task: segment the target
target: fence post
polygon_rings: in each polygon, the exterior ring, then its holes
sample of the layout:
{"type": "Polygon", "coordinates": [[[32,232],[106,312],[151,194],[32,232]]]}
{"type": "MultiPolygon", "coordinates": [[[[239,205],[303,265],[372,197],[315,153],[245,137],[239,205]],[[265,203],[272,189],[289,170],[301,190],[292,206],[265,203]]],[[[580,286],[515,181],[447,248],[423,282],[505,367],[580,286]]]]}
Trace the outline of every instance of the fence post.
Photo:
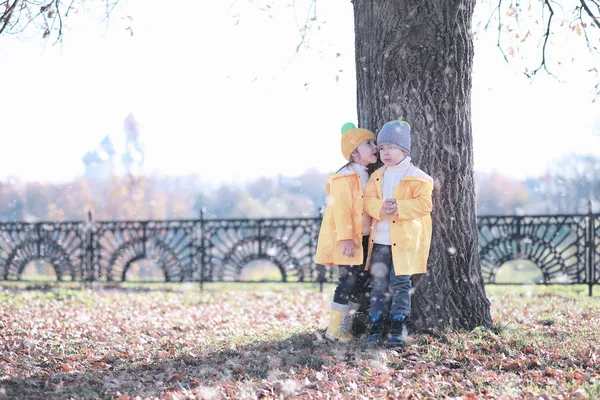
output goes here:
{"type": "Polygon", "coordinates": [[[88,209],[88,220],[86,232],[86,245],[85,249],[87,254],[86,253],[88,271],[87,272],[87,280],[91,282],[95,280],[94,252],[93,243],[93,237],[94,233],[93,226],[93,220],[92,211],[88,209]]]}
{"type": "Polygon", "coordinates": [[[35,222],[35,228],[36,242],[36,256],[38,260],[41,258],[41,239],[42,241],[41,234],[41,223],[37,222],[36,224],[35,222]]]}
{"type": "Polygon", "coordinates": [[[327,280],[326,275],[326,271],[324,266],[322,265],[317,265],[318,273],[318,278],[317,278],[319,285],[319,289],[320,293],[323,293],[323,290],[324,284],[326,281],[327,280]]]}
{"type": "Polygon", "coordinates": [[[145,258],[147,257],[147,227],[148,223],[147,221],[143,221],[142,224],[142,257],[145,258]]]}
{"type": "Polygon", "coordinates": [[[200,291],[203,292],[204,262],[205,258],[204,231],[204,209],[202,206],[200,209],[199,221],[200,225],[200,249],[199,259],[200,261],[199,270],[200,278],[199,276],[200,291]]]}
{"type": "Polygon", "coordinates": [[[257,222],[258,227],[256,228],[258,229],[257,233],[258,239],[258,255],[259,257],[264,256],[262,242],[263,244],[262,231],[263,233],[262,227],[264,219],[259,219],[257,222]]]}
{"type": "Polygon", "coordinates": [[[588,293],[589,297],[593,297],[593,287],[595,279],[594,256],[595,235],[593,209],[593,203],[590,198],[588,201],[588,233],[586,242],[587,252],[588,272],[587,276],[588,280],[588,293]]]}

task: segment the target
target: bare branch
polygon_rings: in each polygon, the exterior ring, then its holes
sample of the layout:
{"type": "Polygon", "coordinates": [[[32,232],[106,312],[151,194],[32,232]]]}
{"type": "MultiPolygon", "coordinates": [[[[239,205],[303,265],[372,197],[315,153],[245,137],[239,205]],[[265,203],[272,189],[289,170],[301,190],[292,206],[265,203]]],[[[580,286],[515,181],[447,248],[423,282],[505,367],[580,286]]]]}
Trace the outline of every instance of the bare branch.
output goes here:
{"type": "MultiPolygon", "coordinates": [[[[298,52],[301,47],[304,43],[313,21],[316,20],[316,0],[311,0],[309,7],[307,12],[305,21],[301,24],[298,23],[298,19],[295,14],[296,23],[301,33],[301,38],[300,42],[296,48],[298,52]]],[[[292,1],[292,7],[295,8],[295,1],[292,1]]]]}
{"type": "MultiPolygon", "coordinates": [[[[583,28],[582,30],[585,38],[588,51],[593,52],[594,50],[588,35],[587,29],[583,28]]],[[[576,8],[579,12],[579,17],[577,18],[583,26],[583,17],[582,15],[583,11],[583,7],[580,6],[576,8]]]]}
{"type": "MultiPolygon", "coordinates": [[[[14,22],[13,26],[18,26],[21,18],[21,16],[24,12],[25,9],[25,13],[28,19],[25,25],[21,29],[13,31],[12,33],[20,33],[24,32],[27,27],[39,17],[42,13],[41,8],[39,8],[37,13],[32,17],[31,16],[32,14],[28,4],[25,0],[22,5],[17,16],[17,18],[14,22]]],[[[39,2],[34,5],[39,6],[39,2]]]]}
{"type": "MultiPolygon", "coordinates": [[[[60,42],[65,31],[66,23],[66,18],[70,15],[76,0],[0,0],[0,34],[22,34],[26,32],[31,32],[35,35],[42,33],[43,38],[47,38],[50,35],[56,35],[55,42],[60,42]]],[[[121,0],[102,0],[106,5],[106,14],[103,20],[107,20],[112,12],[121,0]]]]}
{"type": "MultiPolygon", "coordinates": [[[[62,38],[62,33],[63,23],[61,14],[60,9],[60,0],[55,0],[55,2],[57,17],[59,21],[58,35],[57,36],[56,42],[60,41],[62,38]]],[[[57,19],[53,20],[56,21],[56,20],[57,19]]]]}
{"type": "Polygon", "coordinates": [[[111,3],[110,0],[106,0],[105,3],[106,7],[106,11],[105,16],[102,21],[106,21],[108,23],[109,16],[117,5],[119,1],[120,0],[117,0],[111,3]]]}
{"type": "MultiPolygon", "coordinates": [[[[18,0],[15,0],[13,4],[7,8],[0,18],[0,21],[2,21],[2,25],[0,27],[0,34],[5,30],[9,23],[11,19],[13,12],[16,7],[18,0]]],[[[6,2],[2,4],[7,4],[6,2]]]]}
{"type": "MultiPolygon", "coordinates": [[[[588,6],[588,8],[590,7],[590,3],[595,6],[598,10],[599,13],[600,11],[600,2],[597,1],[599,0],[585,0],[585,2],[588,6]]],[[[591,11],[591,8],[590,9],[591,11]]],[[[593,14],[593,11],[592,12],[593,14]]]]}
{"type": "MultiPolygon", "coordinates": [[[[13,26],[17,26],[18,25],[22,15],[24,12],[24,10],[26,10],[25,13],[31,15],[28,4],[26,1],[22,1],[22,3],[19,8],[18,14],[16,14],[16,20],[17,21],[13,20],[13,26]]],[[[12,17],[14,20],[14,15],[12,17]]]]}
{"type": "MultiPolygon", "coordinates": [[[[27,3],[24,3],[24,7],[27,11],[26,15],[29,15],[27,23],[20,29],[12,33],[21,33],[25,31],[25,29],[41,15],[42,15],[42,12],[40,11],[32,17],[31,16],[31,11],[27,5],[27,3]]],[[[20,20],[21,20],[21,15],[22,13],[20,12],[14,25],[16,26],[18,25],[20,20]]]]}
{"type": "MultiPolygon", "coordinates": [[[[500,7],[500,5],[499,4],[497,8],[493,10],[489,16],[488,20],[484,26],[484,29],[487,30],[492,21],[493,17],[495,13],[500,7]]],[[[501,2],[501,0],[500,0],[500,4],[501,2]]]]}
{"type": "Polygon", "coordinates": [[[65,17],[68,17],[69,14],[75,1],[76,0],[72,0],[67,9],[65,13],[65,17]]]}
{"type": "Polygon", "coordinates": [[[499,0],[498,3],[498,9],[497,7],[498,13],[498,31],[497,42],[497,46],[500,50],[503,56],[504,60],[508,63],[509,61],[500,42],[501,38],[502,20],[501,5],[502,7],[502,0],[499,0]]]}
{"type": "Polygon", "coordinates": [[[538,68],[530,73],[526,72],[524,74],[530,78],[534,76],[537,72],[543,68],[549,75],[554,76],[547,68],[546,59],[546,49],[550,34],[552,22],[554,15],[554,11],[551,4],[549,0],[544,0],[544,4],[548,7],[550,11],[550,15],[547,23],[546,30],[544,36],[544,40],[542,48],[542,60],[538,68]]]}
{"type": "MultiPolygon", "coordinates": [[[[584,8],[589,17],[593,20],[596,25],[596,27],[600,29],[600,23],[588,6],[586,2],[586,0],[580,0],[581,3],[583,8],[584,8]]],[[[594,2],[597,6],[600,10],[600,5],[594,2]]]]}

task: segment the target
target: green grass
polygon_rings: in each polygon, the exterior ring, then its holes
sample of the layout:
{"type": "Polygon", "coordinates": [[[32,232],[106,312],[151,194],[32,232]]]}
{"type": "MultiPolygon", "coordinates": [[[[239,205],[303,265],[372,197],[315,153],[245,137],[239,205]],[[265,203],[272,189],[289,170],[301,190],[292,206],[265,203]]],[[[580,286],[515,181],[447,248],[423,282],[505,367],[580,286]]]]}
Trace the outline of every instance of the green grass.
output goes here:
{"type": "MultiPolygon", "coordinates": [[[[67,289],[73,290],[94,289],[106,289],[144,291],[154,291],[189,292],[200,291],[200,282],[167,282],[157,281],[156,283],[129,281],[123,282],[58,282],[54,280],[39,280],[34,281],[0,281],[0,294],[2,289],[53,291],[67,289]]],[[[321,284],[310,282],[282,282],[272,281],[268,282],[256,281],[247,281],[245,282],[204,282],[202,286],[204,291],[227,291],[231,290],[254,291],[287,290],[291,291],[306,290],[313,290],[318,292],[321,284]]],[[[560,285],[528,284],[507,286],[490,284],[486,286],[486,291],[490,294],[510,293],[522,295],[530,293],[564,296],[588,297],[588,285],[560,285]]],[[[323,283],[323,292],[332,293],[336,286],[335,282],[323,283]]],[[[599,288],[594,287],[594,297],[600,296],[599,288]]]]}
{"type": "Polygon", "coordinates": [[[542,271],[534,263],[524,260],[516,260],[505,263],[497,272],[495,282],[498,283],[534,283],[543,279],[542,271]]]}
{"type": "MultiPolygon", "coordinates": [[[[541,280],[543,276],[541,270],[532,262],[525,260],[513,260],[505,263],[496,273],[496,283],[534,283],[541,280]]],[[[259,260],[246,265],[242,271],[240,280],[251,282],[271,281],[282,282],[282,274],[278,267],[272,263],[259,260]]],[[[36,274],[34,268],[28,268],[21,279],[34,282],[51,282],[56,281],[56,276],[51,269],[45,268],[43,274],[36,274]]],[[[142,281],[159,283],[164,281],[162,274],[158,268],[155,267],[153,276],[147,277],[138,276],[133,269],[127,274],[127,282],[138,282],[142,281]]],[[[69,279],[69,276],[65,276],[64,279],[69,279]]]]}

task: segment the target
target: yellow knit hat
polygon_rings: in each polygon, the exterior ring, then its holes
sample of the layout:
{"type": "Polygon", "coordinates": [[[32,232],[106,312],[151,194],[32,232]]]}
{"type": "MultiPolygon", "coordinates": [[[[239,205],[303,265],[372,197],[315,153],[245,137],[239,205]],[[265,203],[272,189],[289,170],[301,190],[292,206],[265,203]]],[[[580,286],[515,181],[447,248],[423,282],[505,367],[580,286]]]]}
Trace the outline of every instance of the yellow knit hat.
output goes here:
{"type": "Polygon", "coordinates": [[[343,125],[341,130],[342,134],[341,147],[342,153],[346,160],[350,161],[351,153],[361,144],[366,141],[372,140],[375,141],[376,137],[374,133],[366,129],[358,128],[352,123],[349,122],[343,125]]]}

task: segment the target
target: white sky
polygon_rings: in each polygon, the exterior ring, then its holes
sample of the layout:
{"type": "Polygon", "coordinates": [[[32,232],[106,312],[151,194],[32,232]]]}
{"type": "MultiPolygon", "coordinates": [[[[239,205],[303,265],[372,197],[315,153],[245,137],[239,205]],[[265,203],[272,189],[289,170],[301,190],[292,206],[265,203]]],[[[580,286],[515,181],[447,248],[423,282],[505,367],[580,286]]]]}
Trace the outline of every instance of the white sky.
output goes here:
{"type": "MultiPolygon", "coordinates": [[[[282,3],[265,10],[266,1],[238,0],[232,5],[219,1],[172,0],[167,4],[153,0],[122,0],[108,27],[99,22],[98,14],[81,12],[70,17],[62,45],[0,35],[0,180],[15,176],[23,180],[66,181],[83,174],[82,156],[108,134],[118,147],[124,142],[123,118],[132,111],[139,122],[146,153],[145,172],[166,175],[199,174],[205,182],[225,182],[249,180],[259,176],[296,175],[312,167],[324,172],[338,169],[344,161],[339,150],[340,126],[347,121],[356,121],[353,20],[350,0],[317,1],[320,30],[307,38],[308,48],[295,52],[301,37],[294,19],[303,12],[282,3]],[[133,38],[125,29],[129,24],[126,14],[133,16],[133,38]]],[[[542,74],[532,83],[501,58],[493,33],[482,33],[476,42],[473,81],[473,125],[476,171],[495,171],[517,179],[542,174],[549,163],[570,152],[600,154],[600,104],[591,102],[591,79],[570,73],[568,85],[542,74]]]]}

